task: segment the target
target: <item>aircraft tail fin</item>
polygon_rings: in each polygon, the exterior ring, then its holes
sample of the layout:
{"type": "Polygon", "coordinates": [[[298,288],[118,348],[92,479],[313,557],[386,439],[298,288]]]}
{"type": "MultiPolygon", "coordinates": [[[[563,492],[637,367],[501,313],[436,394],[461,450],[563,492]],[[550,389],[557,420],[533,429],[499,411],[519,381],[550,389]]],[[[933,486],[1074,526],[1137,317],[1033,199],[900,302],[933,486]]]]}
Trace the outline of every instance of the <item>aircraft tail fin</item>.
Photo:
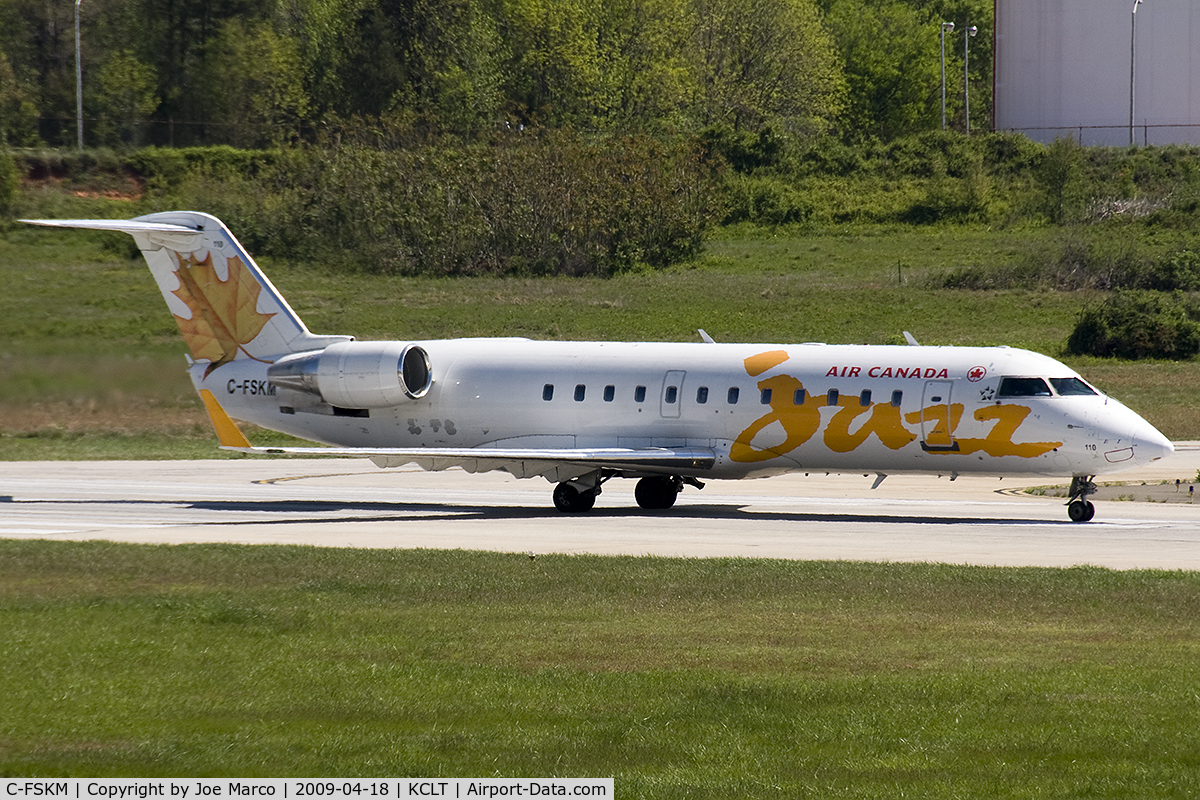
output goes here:
{"type": "Polygon", "coordinates": [[[353,339],[347,336],[315,336],[308,329],[226,227],[215,217],[200,212],[176,211],[148,215],[129,220],[22,220],[28,223],[47,226],[121,231],[132,235],[145,258],[194,360],[210,362],[207,372],[236,359],[247,358],[270,363],[287,354],[321,349],[332,343],[353,339]]]}

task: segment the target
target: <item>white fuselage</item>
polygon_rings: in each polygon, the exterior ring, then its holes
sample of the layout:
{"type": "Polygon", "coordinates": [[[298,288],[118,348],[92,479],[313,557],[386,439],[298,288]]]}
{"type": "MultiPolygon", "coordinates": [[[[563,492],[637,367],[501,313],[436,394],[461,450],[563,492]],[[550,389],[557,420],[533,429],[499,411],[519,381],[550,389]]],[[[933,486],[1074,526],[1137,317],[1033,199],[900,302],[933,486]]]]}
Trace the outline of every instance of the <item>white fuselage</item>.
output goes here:
{"type": "Polygon", "coordinates": [[[319,396],[270,382],[266,363],[241,358],[205,374],[202,362],[191,369],[198,389],[209,389],[234,418],[339,447],[474,448],[694,447],[711,449],[717,457],[712,468],[692,471],[693,477],[738,478],[801,471],[1073,476],[1099,475],[1145,464],[1170,452],[1171,444],[1136,413],[1078,380],[1078,374],[1051,358],[1014,348],[678,343],[546,342],[520,339],[461,339],[416,342],[428,355],[432,382],[423,396],[368,408],[335,408],[319,396]],[[1004,377],[1041,379],[1045,394],[1012,396],[1001,391],[1004,377]],[[1051,379],[1085,389],[1086,393],[1060,393],[1051,379]]]}

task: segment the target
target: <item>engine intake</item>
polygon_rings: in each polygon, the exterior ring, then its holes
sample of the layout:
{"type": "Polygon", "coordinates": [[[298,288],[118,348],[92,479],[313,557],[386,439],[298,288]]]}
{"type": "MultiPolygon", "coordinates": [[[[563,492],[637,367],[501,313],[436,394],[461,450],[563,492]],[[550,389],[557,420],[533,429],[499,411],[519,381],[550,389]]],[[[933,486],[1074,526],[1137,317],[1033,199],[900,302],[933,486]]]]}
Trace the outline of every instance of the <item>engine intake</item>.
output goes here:
{"type": "Polygon", "coordinates": [[[418,345],[395,342],[351,342],[335,343],[318,352],[297,354],[283,358],[268,368],[268,379],[276,385],[320,396],[323,401],[333,406],[352,408],[380,408],[393,406],[425,396],[433,383],[428,353],[418,345]]]}

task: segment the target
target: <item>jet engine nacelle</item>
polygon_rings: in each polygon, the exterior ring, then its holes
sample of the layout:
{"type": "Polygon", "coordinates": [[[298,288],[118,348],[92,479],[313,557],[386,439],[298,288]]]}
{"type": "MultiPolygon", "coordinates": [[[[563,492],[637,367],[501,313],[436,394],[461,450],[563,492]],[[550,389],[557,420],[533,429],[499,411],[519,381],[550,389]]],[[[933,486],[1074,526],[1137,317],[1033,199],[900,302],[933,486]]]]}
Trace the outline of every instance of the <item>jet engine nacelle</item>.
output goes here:
{"type": "Polygon", "coordinates": [[[317,395],[329,405],[348,408],[380,408],[398,405],[425,395],[433,384],[428,353],[418,345],[399,342],[363,342],[352,341],[332,344],[320,352],[299,354],[283,358],[268,368],[268,378],[273,384],[317,395]]]}

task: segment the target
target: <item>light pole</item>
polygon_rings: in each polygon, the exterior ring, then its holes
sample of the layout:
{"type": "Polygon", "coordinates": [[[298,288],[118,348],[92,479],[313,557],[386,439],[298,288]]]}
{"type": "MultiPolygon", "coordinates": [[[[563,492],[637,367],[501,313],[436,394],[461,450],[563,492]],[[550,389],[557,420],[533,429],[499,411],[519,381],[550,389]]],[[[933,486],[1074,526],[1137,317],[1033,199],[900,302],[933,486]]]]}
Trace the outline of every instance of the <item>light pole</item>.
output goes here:
{"type": "Polygon", "coordinates": [[[971,25],[964,32],[964,105],[965,131],[968,136],[970,132],[969,115],[969,84],[968,61],[969,39],[975,36],[978,30],[977,26],[971,25]]]}
{"type": "Polygon", "coordinates": [[[80,150],[83,150],[83,62],[79,57],[79,4],[84,0],[76,0],[76,136],[80,150]]]}
{"type": "Polygon", "coordinates": [[[946,129],[946,89],[945,66],[945,34],[954,30],[954,22],[942,22],[940,28],[941,92],[942,122],[942,130],[946,129]]]}
{"type": "Polygon", "coordinates": [[[1129,147],[1135,146],[1135,97],[1136,53],[1136,11],[1143,0],[1135,0],[1131,14],[1131,47],[1130,70],[1130,102],[1129,125],[1129,147]]]}

